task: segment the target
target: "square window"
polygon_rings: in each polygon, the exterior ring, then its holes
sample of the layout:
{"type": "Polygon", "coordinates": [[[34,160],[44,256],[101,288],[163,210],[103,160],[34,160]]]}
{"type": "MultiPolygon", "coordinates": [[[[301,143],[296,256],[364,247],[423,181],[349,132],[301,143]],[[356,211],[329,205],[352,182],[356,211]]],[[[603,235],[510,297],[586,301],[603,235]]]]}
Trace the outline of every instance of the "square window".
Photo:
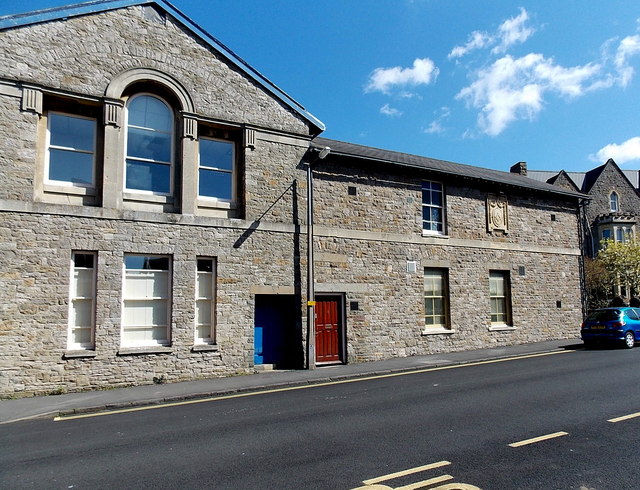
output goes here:
{"type": "Polygon", "coordinates": [[[47,115],[47,153],[45,167],[46,181],[50,183],[83,187],[95,187],[95,181],[96,120],[91,118],[51,112],[47,115]]]}
{"type": "Polygon", "coordinates": [[[234,178],[235,156],[235,147],[234,142],[201,137],[199,141],[199,161],[198,184],[198,195],[201,197],[230,202],[234,200],[234,178]]]}
{"type": "Polygon", "coordinates": [[[169,329],[170,321],[170,258],[166,256],[146,255],[137,255],[129,254],[124,257],[123,323],[122,345],[128,347],[155,346],[159,345],[168,346],[170,341],[169,329]]]}

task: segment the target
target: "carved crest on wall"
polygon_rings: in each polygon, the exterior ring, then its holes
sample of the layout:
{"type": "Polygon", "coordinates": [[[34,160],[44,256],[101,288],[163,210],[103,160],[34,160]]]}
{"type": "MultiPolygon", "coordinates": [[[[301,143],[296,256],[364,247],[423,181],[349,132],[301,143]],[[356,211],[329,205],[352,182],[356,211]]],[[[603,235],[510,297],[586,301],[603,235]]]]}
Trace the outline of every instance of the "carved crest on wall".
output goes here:
{"type": "Polygon", "coordinates": [[[508,233],[508,205],[506,196],[492,195],[487,195],[487,228],[489,232],[499,232],[508,233]]]}

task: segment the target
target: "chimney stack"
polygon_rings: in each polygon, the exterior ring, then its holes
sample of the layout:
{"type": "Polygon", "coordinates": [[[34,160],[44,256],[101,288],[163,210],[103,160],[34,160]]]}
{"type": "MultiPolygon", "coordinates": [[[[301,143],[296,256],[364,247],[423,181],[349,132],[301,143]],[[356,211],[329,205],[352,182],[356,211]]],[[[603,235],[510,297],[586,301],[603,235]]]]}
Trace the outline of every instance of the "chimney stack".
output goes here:
{"type": "Polygon", "coordinates": [[[510,172],[513,173],[525,176],[527,176],[527,163],[522,161],[515,164],[510,168],[510,172]]]}

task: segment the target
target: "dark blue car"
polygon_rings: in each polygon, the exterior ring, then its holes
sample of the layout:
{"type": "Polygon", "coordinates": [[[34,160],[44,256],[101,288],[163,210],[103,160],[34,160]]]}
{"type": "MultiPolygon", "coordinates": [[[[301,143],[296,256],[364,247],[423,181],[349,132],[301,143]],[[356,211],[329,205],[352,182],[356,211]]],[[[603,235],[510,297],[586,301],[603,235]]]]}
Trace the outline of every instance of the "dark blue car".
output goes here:
{"type": "Polygon", "coordinates": [[[622,307],[610,307],[595,310],[588,316],[582,324],[581,333],[581,337],[586,347],[599,342],[623,342],[628,349],[633,348],[636,342],[640,340],[640,308],[622,307]]]}

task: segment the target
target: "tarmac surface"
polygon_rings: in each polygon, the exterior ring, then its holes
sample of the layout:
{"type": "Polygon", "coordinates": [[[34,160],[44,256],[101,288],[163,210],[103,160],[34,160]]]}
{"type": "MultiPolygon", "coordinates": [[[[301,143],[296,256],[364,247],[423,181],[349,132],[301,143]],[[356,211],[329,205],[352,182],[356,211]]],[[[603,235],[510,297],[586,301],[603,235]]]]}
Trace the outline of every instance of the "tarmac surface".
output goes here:
{"type": "Polygon", "coordinates": [[[558,340],[457,352],[389,359],[380,361],[320,367],[313,370],[263,371],[247,375],[191,381],[72,393],[6,400],[0,400],[0,425],[8,423],[37,418],[52,418],[56,416],[118,409],[239,393],[344,380],[348,379],[477,362],[582,348],[582,342],[578,339],[558,340]]]}

